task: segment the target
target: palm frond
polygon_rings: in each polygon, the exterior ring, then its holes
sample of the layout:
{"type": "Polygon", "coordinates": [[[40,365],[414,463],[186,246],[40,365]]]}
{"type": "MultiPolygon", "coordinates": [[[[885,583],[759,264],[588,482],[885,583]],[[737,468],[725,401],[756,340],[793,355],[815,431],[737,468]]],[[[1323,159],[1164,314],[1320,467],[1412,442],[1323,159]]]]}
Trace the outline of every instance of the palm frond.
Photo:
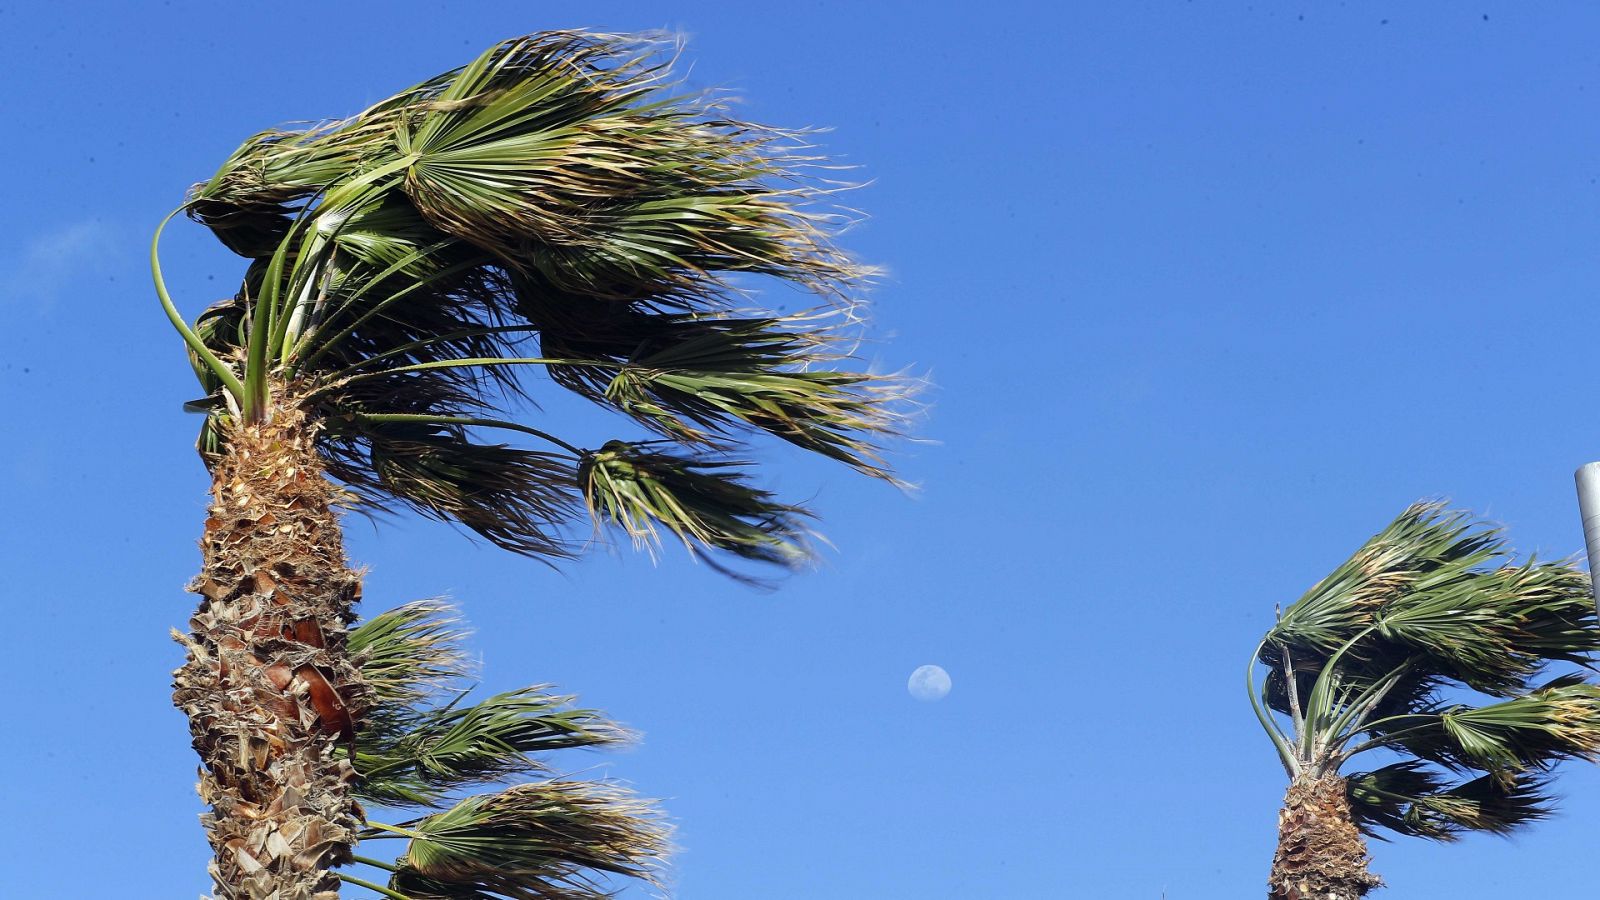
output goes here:
{"type": "Polygon", "coordinates": [[[1311,658],[1326,658],[1358,632],[1376,623],[1382,610],[1405,594],[1472,573],[1473,569],[1493,562],[1505,554],[1497,529],[1475,524],[1468,513],[1446,511],[1441,503],[1415,503],[1287,609],[1268,635],[1268,646],[1293,646],[1311,658]]]}
{"type": "Polygon", "coordinates": [[[754,561],[790,566],[801,564],[809,557],[802,520],[809,514],[801,508],[776,502],[769,493],[749,485],[739,472],[740,463],[724,460],[693,459],[650,444],[631,444],[613,441],[586,457],[578,474],[595,521],[620,528],[640,546],[659,547],[662,528],[677,536],[692,553],[717,549],[754,561]]]}
{"type": "Polygon", "coordinates": [[[1354,819],[1366,835],[1383,838],[1383,830],[1403,835],[1450,842],[1469,832],[1508,834],[1518,827],[1550,816],[1554,800],[1547,792],[1549,779],[1540,773],[1525,773],[1508,777],[1488,775],[1453,785],[1441,774],[1416,761],[1403,761],[1369,772],[1353,773],[1347,781],[1354,819]]]}
{"type": "Polygon", "coordinates": [[[348,649],[358,665],[364,683],[373,690],[375,703],[382,705],[409,705],[419,703],[467,675],[468,664],[459,642],[466,636],[451,605],[438,599],[411,603],[381,613],[363,622],[348,633],[348,649]]]}
{"type": "Polygon", "coordinates": [[[1507,835],[1520,826],[1547,818],[1553,811],[1554,799],[1545,791],[1550,779],[1538,773],[1524,773],[1508,778],[1497,775],[1485,775],[1442,792],[1420,797],[1407,813],[1405,833],[1442,840],[1452,840],[1470,831],[1507,835]]]}
{"type": "Polygon", "coordinates": [[[610,896],[606,875],[654,881],[655,870],[668,851],[668,832],[651,803],[613,786],[594,782],[553,780],[519,785],[498,793],[468,798],[443,812],[404,825],[399,831],[412,838],[389,887],[411,898],[455,898],[488,895],[521,900],[573,900],[610,896]]]}
{"type": "Polygon", "coordinates": [[[1600,752],[1600,731],[1597,727],[1596,702],[1600,686],[1584,680],[1583,675],[1568,674],[1518,696],[1482,705],[1444,704],[1435,696],[1430,703],[1392,713],[1364,727],[1364,748],[1384,747],[1459,772],[1475,770],[1494,772],[1507,777],[1518,772],[1547,769],[1565,758],[1595,758],[1600,752]]]}
{"type": "Polygon", "coordinates": [[[1461,513],[1447,513],[1438,504],[1416,504],[1282,614],[1261,651],[1262,661],[1274,666],[1286,647],[1301,664],[1314,667],[1347,642],[1364,635],[1348,653],[1345,669],[1380,674],[1413,657],[1425,658],[1424,669],[1462,682],[1475,689],[1499,695],[1525,690],[1541,669],[1553,661],[1582,662],[1600,648],[1600,633],[1586,575],[1567,564],[1530,561],[1516,566],[1499,530],[1461,513]]]}
{"type": "Polygon", "coordinates": [[[1384,830],[1405,834],[1414,834],[1406,817],[1410,809],[1421,798],[1447,790],[1450,785],[1446,776],[1418,760],[1404,760],[1366,772],[1354,772],[1345,777],[1354,822],[1369,836],[1384,839],[1384,830]]]}
{"type": "Polygon", "coordinates": [[[454,705],[416,713],[404,733],[368,732],[358,736],[356,768],[361,775],[360,795],[378,802],[434,806],[451,790],[544,770],[533,754],[571,748],[600,746],[626,742],[629,734],[594,711],[570,707],[573,698],[553,695],[542,685],[494,695],[467,707],[454,705]]]}
{"type": "Polygon", "coordinates": [[[327,436],[321,444],[331,473],[359,492],[372,507],[381,508],[396,500],[431,518],[460,523],[498,546],[537,558],[558,558],[570,555],[564,526],[578,514],[575,461],[564,454],[530,450],[505,444],[480,444],[468,439],[463,425],[353,418],[330,420],[327,436]]]}
{"type": "Polygon", "coordinates": [[[697,286],[717,271],[773,274],[824,291],[862,271],[832,250],[815,219],[802,210],[814,194],[800,182],[774,186],[769,180],[812,162],[789,133],[725,119],[711,101],[667,94],[668,65],[652,42],[567,32],[533,36],[503,43],[464,69],[400,133],[399,147],[419,157],[407,171],[405,192],[435,227],[480,246],[566,291],[621,299],[697,286]]]}
{"type": "Polygon", "coordinates": [[[1438,718],[1441,729],[1461,751],[1461,757],[1489,771],[1518,771],[1531,768],[1543,768],[1565,757],[1593,757],[1600,752],[1600,686],[1582,681],[1582,676],[1568,676],[1527,694],[1481,707],[1459,707],[1444,711],[1438,718]]]}
{"type": "Polygon", "coordinates": [[[1530,562],[1521,566],[1505,566],[1494,570],[1439,574],[1389,603],[1375,619],[1379,635],[1427,655],[1450,675],[1478,690],[1494,693],[1524,689],[1528,679],[1552,661],[1581,663],[1600,646],[1600,633],[1595,627],[1595,609],[1584,574],[1567,565],[1530,562]]]}
{"type": "Polygon", "coordinates": [[[603,398],[663,434],[688,443],[707,442],[712,434],[725,434],[733,424],[758,429],[876,476],[889,477],[872,437],[895,434],[899,406],[909,398],[914,387],[899,377],[812,367],[828,361],[835,338],[825,329],[792,329],[805,317],[698,320],[653,348],[645,345],[611,375],[603,398]]]}

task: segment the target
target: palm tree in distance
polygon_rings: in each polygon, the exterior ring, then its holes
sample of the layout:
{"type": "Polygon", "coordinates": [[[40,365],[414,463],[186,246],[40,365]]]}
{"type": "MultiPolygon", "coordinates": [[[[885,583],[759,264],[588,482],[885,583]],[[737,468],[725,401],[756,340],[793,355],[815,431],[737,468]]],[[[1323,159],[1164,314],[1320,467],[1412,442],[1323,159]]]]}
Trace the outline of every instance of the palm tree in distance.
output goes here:
{"type": "Polygon", "coordinates": [[[1475,831],[1503,834],[1549,815],[1549,770],[1563,759],[1600,753],[1600,689],[1581,669],[1551,677],[1547,670],[1556,662],[1588,667],[1600,641],[1588,577],[1566,563],[1513,562],[1500,531],[1436,504],[1413,505],[1280,615],[1252,658],[1250,692],[1255,711],[1290,777],[1268,889],[1272,900],[1351,900],[1382,884],[1370,871],[1364,835],[1397,834],[1445,841],[1475,831]],[[1347,763],[1368,753],[1375,758],[1369,771],[1344,772],[1347,763]]]}
{"type": "Polygon", "coordinates": [[[808,558],[806,511],[752,484],[738,455],[744,439],[764,433],[891,482],[878,447],[896,432],[907,384],[847,365],[857,286],[868,273],[829,243],[837,218],[818,207],[833,189],[799,135],[735,120],[714,99],[676,95],[659,45],[635,39],[560,31],[502,42],[465,66],[407,89],[349,119],[301,131],[266,131],[247,140],[180,208],[249,262],[237,293],[188,323],[172,302],[152,243],[155,288],[204,388],[199,448],[214,482],[185,662],[175,675],[175,702],[190,720],[220,896],[287,900],[332,897],[363,823],[351,787],[367,783],[360,753],[378,698],[347,636],[361,584],[344,557],[336,508],[402,509],[457,523],[510,551],[549,561],[575,553],[585,517],[652,547],[668,536],[722,570],[729,559],[794,566],[808,558]],[[632,421],[636,434],[583,448],[526,413],[535,373],[632,421]],[[740,309],[742,278],[765,275],[822,297],[822,311],[783,315],[740,309]]]}

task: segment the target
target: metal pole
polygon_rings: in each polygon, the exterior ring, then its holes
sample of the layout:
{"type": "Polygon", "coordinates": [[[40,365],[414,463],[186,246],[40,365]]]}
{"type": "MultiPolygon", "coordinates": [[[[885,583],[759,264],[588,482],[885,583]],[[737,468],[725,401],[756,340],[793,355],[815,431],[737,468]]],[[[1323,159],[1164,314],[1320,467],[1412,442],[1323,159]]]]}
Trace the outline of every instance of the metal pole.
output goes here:
{"type": "Polygon", "coordinates": [[[1580,510],[1591,574],[1592,588],[1597,604],[1597,610],[1600,610],[1600,462],[1592,462],[1579,467],[1575,474],[1580,510]]]}

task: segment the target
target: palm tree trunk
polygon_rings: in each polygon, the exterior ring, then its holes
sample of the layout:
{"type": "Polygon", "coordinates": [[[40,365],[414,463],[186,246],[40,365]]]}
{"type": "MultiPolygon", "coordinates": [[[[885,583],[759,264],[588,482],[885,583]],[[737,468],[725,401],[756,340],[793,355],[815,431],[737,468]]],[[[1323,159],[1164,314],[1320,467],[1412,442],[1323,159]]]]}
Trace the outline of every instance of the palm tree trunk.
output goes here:
{"type": "Polygon", "coordinates": [[[189,589],[203,596],[187,637],[188,661],[175,673],[174,702],[189,718],[193,744],[203,763],[198,792],[212,810],[202,816],[215,856],[210,869],[219,897],[228,900],[327,900],[337,897],[339,880],[329,867],[348,861],[362,813],[348,791],[354,772],[340,746],[348,746],[367,693],[346,651],[346,634],[361,580],[345,563],[339,524],[331,504],[336,492],[325,476],[314,447],[315,426],[294,406],[282,406],[264,423],[237,426],[227,436],[225,453],[213,468],[213,499],[202,540],[204,568],[189,589]]]}
{"type": "Polygon", "coordinates": [[[1368,870],[1369,859],[1365,841],[1352,819],[1345,780],[1335,774],[1322,777],[1299,777],[1290,784],[1279,819],[1279,839],[1269,881],[1269,900],[1358,900],[1383,882],[1368,870]]]}

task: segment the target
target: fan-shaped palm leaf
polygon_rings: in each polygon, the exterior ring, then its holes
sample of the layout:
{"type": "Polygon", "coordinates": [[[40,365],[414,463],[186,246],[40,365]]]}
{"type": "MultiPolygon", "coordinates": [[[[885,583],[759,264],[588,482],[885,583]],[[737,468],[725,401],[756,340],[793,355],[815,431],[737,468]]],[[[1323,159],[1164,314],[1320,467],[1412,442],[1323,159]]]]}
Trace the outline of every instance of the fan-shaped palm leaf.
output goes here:
{"type": "Polygon", "coordinates": [[[450,790],[541,770],[530,754],[568,748],[598,746],[626,741],[626,733],[591,710],[569,708],[572,698],[551,695],[544,685],[498,694],[468,706],[452,706],[420,713],[403,733],[391,735],[376,729],[357,741],[356,768],[361,775],[359,794],[378,802],[391,802],[398,798],[415,805],[433,805],[450,790]]]}
{"type": "Polygon", "coordinates": [[[597,782],[552,780],[515,786],[499,793],[471,797],[438,814],[392,828],[388,832],[409,838],[408,850],[399,860],[390,888],[412,898],[457,897],[464,891],[523,900],[608,897],[603,878],[605,874],[649,880],[667,850],[667,829],[654,819],[651,805],[613,787],[597,782]]]}

